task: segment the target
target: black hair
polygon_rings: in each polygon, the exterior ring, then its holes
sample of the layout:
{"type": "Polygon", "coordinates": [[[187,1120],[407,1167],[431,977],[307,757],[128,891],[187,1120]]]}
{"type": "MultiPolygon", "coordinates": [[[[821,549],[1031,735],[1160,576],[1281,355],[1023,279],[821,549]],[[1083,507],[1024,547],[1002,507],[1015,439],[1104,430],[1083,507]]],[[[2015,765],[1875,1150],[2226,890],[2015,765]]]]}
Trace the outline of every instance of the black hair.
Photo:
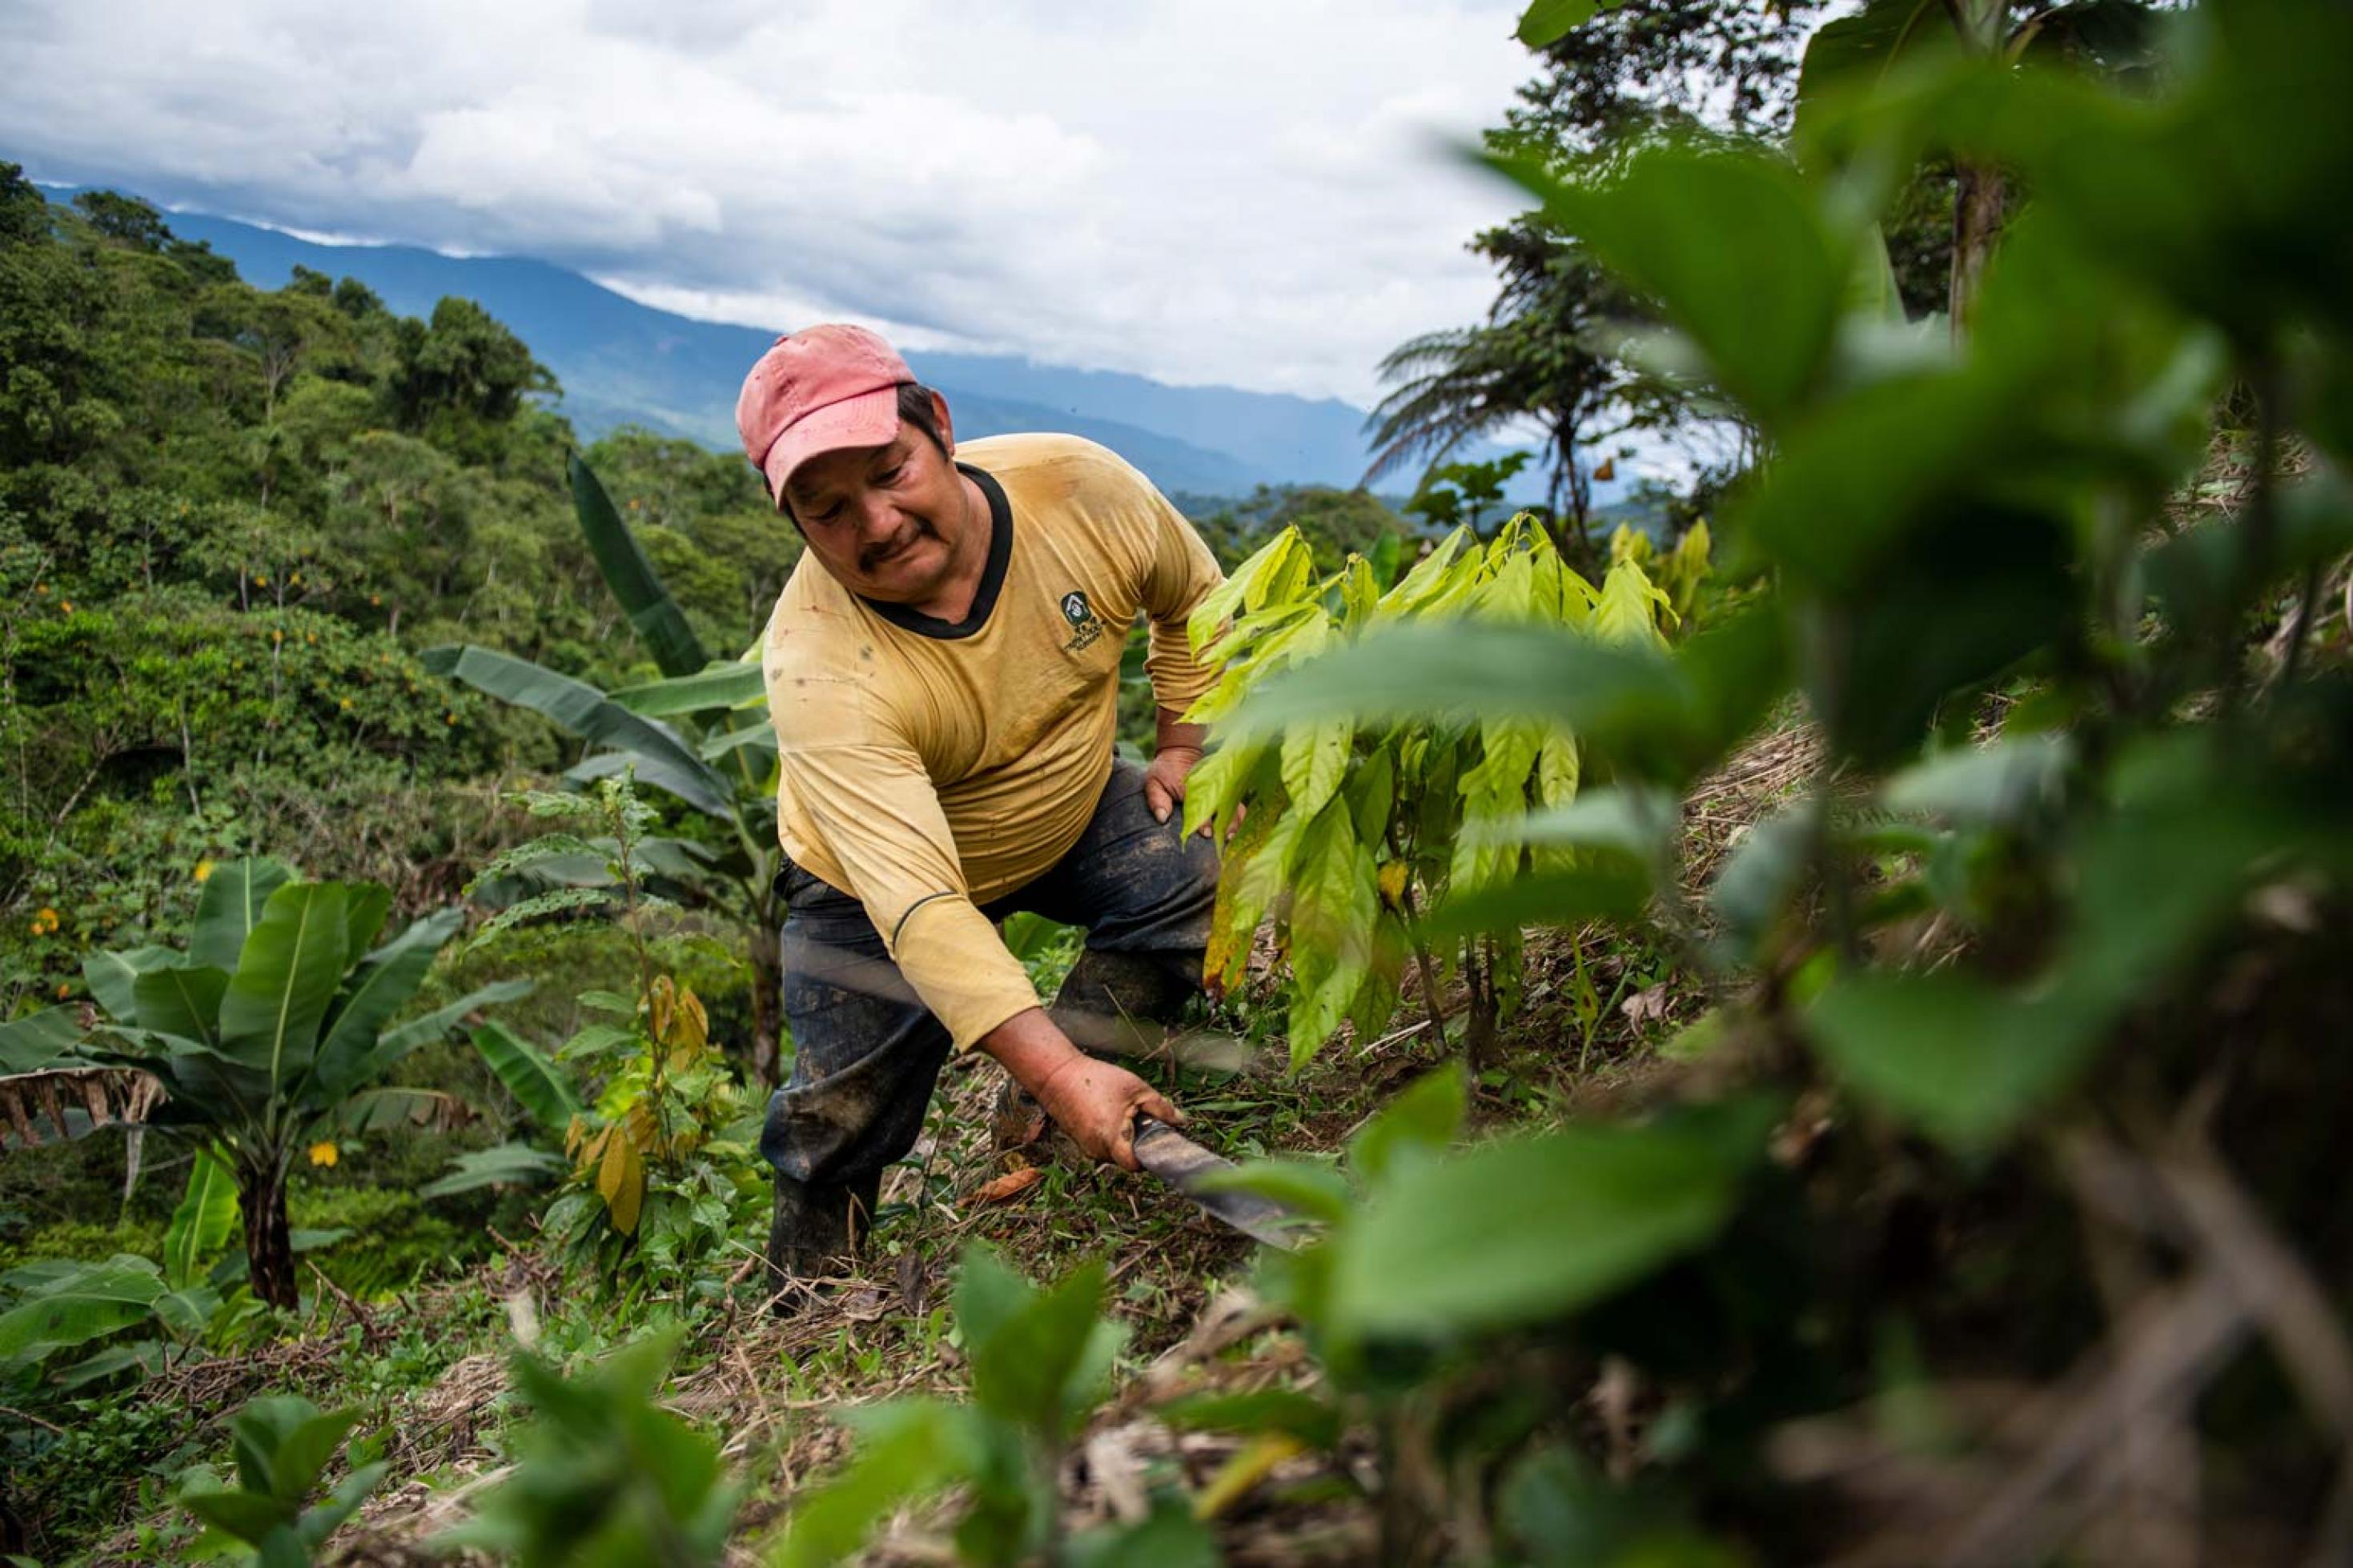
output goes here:
{"type": "MultiPolygon", "coordinates": [[[[947,452],[947,446],[934,413],[933,390],[914,381],[897,384],[897,411],[902,424],[912,427],[929,439],[944,456],[947,452]]],[[[801,528],[787,500],[780,493],[773,497],[778,510],[797,529],[801,528]]]]}
{"type": "Polygon", "coordinates": [[[947,447],[934,412],[934,391],[920,384],[909,382],[898,385],[898,411],[902,422],[913,426],[927,437],[945,456],[947,447]]]}

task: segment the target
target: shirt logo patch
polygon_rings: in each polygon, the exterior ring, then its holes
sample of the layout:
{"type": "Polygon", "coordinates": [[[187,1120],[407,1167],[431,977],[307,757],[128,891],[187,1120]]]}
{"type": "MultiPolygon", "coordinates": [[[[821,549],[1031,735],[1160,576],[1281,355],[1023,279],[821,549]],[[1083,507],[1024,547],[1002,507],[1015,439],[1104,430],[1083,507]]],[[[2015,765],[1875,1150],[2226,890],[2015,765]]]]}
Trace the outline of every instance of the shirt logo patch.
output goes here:
{"type": "Polygon", "coordinates": [[[1064,652],[1077,653],[1092,646],[1103,635],[1103,626],[1083,592],[1075,589],[1064,595],[1060,601],[1061,613],[1073,627],[1073,636],[1064,647],[1064,652]]]}

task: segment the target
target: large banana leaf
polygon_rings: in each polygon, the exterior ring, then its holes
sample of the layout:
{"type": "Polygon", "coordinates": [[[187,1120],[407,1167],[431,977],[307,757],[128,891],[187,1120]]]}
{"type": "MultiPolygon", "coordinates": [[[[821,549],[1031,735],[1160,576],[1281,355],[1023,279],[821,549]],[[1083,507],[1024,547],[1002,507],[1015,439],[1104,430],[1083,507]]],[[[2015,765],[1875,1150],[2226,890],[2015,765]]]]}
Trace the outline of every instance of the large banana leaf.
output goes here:
{"type": "Polygon", "coordinates": [[[772,721],[764,717],[757,721],[708,739],[698,749],[706,761],[715,762],[741,749],[752,749],[773,763],[776,756],[777,744],[772,721]]]}
{"type": "Polygon", "coordinates": [[[459,1154],[447,1173],[417,1189],[417,1196],[430,1198],[474,1190],[488,1185],[535,1182],[565,1171],[566,1163],[552,1153],[516,1142],[459,1154]]]}
{"type": "Polygon", "coordinates": [[[761,700],[765,695],[765,679],[761,665],[723,661],[693,674],[617,689],[610,694],[612,701],[640,716],[656,717],[692,713],[715,709],[733,709],[761,700]]]}
{"type": "Polygon", "coordinates": [[[82,1037],[78,1008],[61,1006],[47,1009],[7,1023],[0,1023],[0,1073],[23,1073],[43,1068],[71,1050],[82,1037]]]}
{"type": "MultiPolygon", "coordinates": [[[[159,1375],[167,1366],[165,1342],[159,1338],[146,1338],[110,1346],[51,1374],[56,1387],[69,1392],[108,1379],[133,1367],[139,1368],[142,1378],[159,1375]]],[[[155,1310],[159,1319],[164,1318],[164,1305],[172,1297],[159,1298],[155,1310]]]]}
{"type": "Polygon", "coordinates": [[[249,1113],[258,1114],[269,1100],[270,1086],[262,1070],[242,1065],[224,1053],[219,1047],[181,1036],[142,1028],[128,1023],[103,1022],[80,1040],[76,1058],[153,1078],[166,1098],[137,1117],[121,1118],[161,1126],[239,1122],[249,1113]]]}
{"type": "Polygon", "coordinates": [[[383,1036],[383,1046],[405,1051],[431,1041],[464,1019],[466,1015],[490,1005],[521,999],[530,994],[535,986],[531,980],[512,979],[488,984],[431,1013],[423,1016],[383,1036]]]}
{"type": "Polygon", "coordinates": [[[568,458],[567,471],[580,526],[607,584],[664,672],[676,678],[700,671],[709,660],[678,605],[670,596],[592,470],[575,453],[568,458]]]}
{"type": "Polygon", "coordinates": [[[207,966],[163,966],[137,975],[132,986],[135,1020],[142,1028],[211,1045],[218,1044],[218,1014],[230,977],[222,969],[207,966]]]}
{"type": "Polygon", "coordinates": [[[81,1343],[144,1320],[166,1288],[153,1262],[120,1254],[107,1262],[81,1265],[44,1287],[39,1293],[0,1316],[0,1362],[33,1350],[45,1350],[81,1343]]]}
{"type": "Polygon", "coordinates": [[[151,945],[122,951],[101,951],[84,954],[83,975],[96,1000],[108,1015],[126,1024],[136,1018],[135,983],[142,973],[185,962],[179,953],[169,948],[151,945]]]}
{"type": "Polygon", "coordinates": [[[636,861],[645,870],[680,880],[693,879],[712,868],[722,858],[708,846],[685,838],[649,837],[638,841],[636,861]]]}
{"type": "Polygon", "coordinates": [[[670,727],[628,711],[594,687],[517,658],[470,645],[447,645],[427,650],[420,658],[429,670],[455,677],[494,697],[540,713],[569,732],[624,753],[607,771],[633,762],[640,781],[660,787],[698,809],[723,820],[733,820],[732,790],[670,727]]]}
{"type": "Polygon", "coordinates": [[[242,1128],[258,1123],[270,1102],[273,1086],[263,1069],[242,1065],[214,1047],[174,1037],[113,1031],[133,1048],[115,1059],[141,1061],[162,1080],[170,1096],[145,1119],[155,1125],[242,1128]]]}
{"type": "Polygon", "coordinates": [[[175,1287],[186,1287],[198,1279],[206,1260],[226,1247],[238,1222],[239,1205],[236,1178],[225,1158],[213,1149],[199,1150],[193,1163],[183,1198],[172,1216],[164,1242],[164,1267],[166,1279],[175,1287]]]}
{"type": "Polygon", "coordinates": [[[270,895],[292,878],[290,868],[275,860],[256,858],[218,865],[202,887],[187,957],[194,963],[234,972],[251,928],[258,924],[270,895]]]}
{"type": "Polygon", "coordinates": [[[583,1107],[564,1071],[523,1038],[499,1023],[490,1023],[474,1031],[471,1037],[478,1052],[533,1120],[549,1131],[563,1131],[583,1107]]]}
{"type": "Polygon", "coordinates": [[[375,956],[372,951],[389,913],[392,899],[391,890],[378,883],[347,884],[346,952],[353,960],[364,954],[375,956]]]}
{"type": "Polygon", "coordinates": [[[527,996],[533,989],[533,983],[527,980],[506,980],[485,985],[433,1012],[383,1034],[345,1067],[339,1068],[333,1084],[320,1080],[322,1092],[330,1097],[377,1081],[406,1056],[438,1038],[480,1008],[527,996]]]}
{"type": "Polygon", "coordinates": [[[375,1050],[380,1034],[395,1014],[410,1001],[428,972],[438,951],[463,926],[463,911],[450,908],[414,921],[394,941],[367,957],[337,1000],[317,1056],[316,1080],[330,1096],[343,1094],[364,1081],[354,1071],[375,1050]]]}
{"type": "MultiPolygon", "coordinates": [[[[221,1291],[207,1281],[198,1281],[166,1292],[153,1302],[153,1314],[160,1324],[184,1342],[200,1340],[221,1307],[221,1291]]],[[[122,1362],[111,1360],[111,1352],[101,1352],[110,1362],[94,1357],[60,1374],[61,1384],[77,1373],[90,1378],[93,1362],[97,1364],[96,1375],[107,1375],[110,1372],[121,1369],[122,1362]]],[[[160,1349],[155,1341],[142,1342],[160,1349]]],[[[152,1367],[147,1375],[153,1375],[159,1367],[152,1367]]],[[[237,1211],[231,1209],[232,1221],[237,1211]]],[[[237,1261],[243,1262],[240,1249],[237,1261]]]]}
{"type": "Polygon", "coordinates": [[[346,1133],[355,1134],[415,1126],[443,1131],[466,1121],[471,1113],[463,1101],[444,1091],[407,1087],[366,1089],[344,1100],[334,1111],[333,1123],[346,1133]]]}
{"type": "Polygon", "coordinates": [[[260,918],[248,935],[220,1006],[222,1052],[237,1062],[263,1072],[275,1090],[312,1062],[321,1027],[343,977],[347,957],[347,889],[338,883],[301,883],[283,886],[270,895],[260,918]]]}

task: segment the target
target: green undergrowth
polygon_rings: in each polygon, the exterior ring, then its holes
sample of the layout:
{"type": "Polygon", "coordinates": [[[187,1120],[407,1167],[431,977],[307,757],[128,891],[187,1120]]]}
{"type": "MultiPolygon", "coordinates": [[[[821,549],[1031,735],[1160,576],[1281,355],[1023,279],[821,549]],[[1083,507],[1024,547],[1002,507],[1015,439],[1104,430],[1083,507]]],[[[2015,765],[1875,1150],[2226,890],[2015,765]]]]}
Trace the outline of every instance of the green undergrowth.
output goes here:
{"type": "Polygon", "coordinates": [[[404,1310],[335,1322],[330,1307],[313,1307],[320,1325],[311,1331],[261,1342],[235,1355],[194,1358],[163,1373],[132,1399],[103,1393],[53,1407],[62,1431],[16,1472],[16,1507],[35,1506],[27,1517],[44,1562],[182,1562],[189,1535],[170,1500],[183,1477],[196,1466],[224,1467],[231,1456],[227,1421],[248,1396],[297,1391],[329,1405],[361,1408],[364,1428],[396,1429],[414,1401],[463,1358],[498,1348],[509,1334],[505,1311],[491,1275],[479,1274],[412,1297],[404,1310]]]}
{"type": "MultiPolygon", "coordinates": [[[[364,1319],[306,1279],[302,1310],[232,1352],[185,1358],[132,1399],[110,1390],[46,1407],[66,1431],[17,1471],[10,1490],[44,1563],[183,1561],[197,1538],[173,1497],[190,1476],[224,1472],[232,1458],[228,1422],[249,1396],[297,1394],[327,1411],[355,1410],[354,1442],[383,1442],[391,1492],[420,1481],[435,1493],[463,1485],[501,1461],[530,1410],[482,1369],[512,1354],[520,1310],[541,1359],[575,1373],[649,1336],[674,1336],[678,1347],[658,1394],[713,1443],[754,1435],[729,1470],[746,1489],[739,1531],[781,1518],[813,1454],[826,1469],[844,1452],[835,1413],[893,1395],[969,1392],[951,1289],[955,1262],[969,1245],[985,1244],[1046,1283],[1100,1265],[1103,1312],[1123,1333],[1111,1386],[1125,1389],[1154,1357],[1186,1337],[1215,1295],[1250,1282],[1252,1247],[1153,1181],[1044,1153],[1042,1179],[1013,1203],[980,1204],[976,1192],[1004,1167],[985,1147],[996,1071],[977,1060],[950,1068],[918,1153],[892,1173],[859,1278],[800,1321],[767,1319],[742,1291],[691,1290],[649,1296],[587,1289],[581,1270],[561,1273],[536,1249],[508,1255],[438,1216],[436,1206],[386,1188],[295,1189],[295,1228],[354,1234],[304,1254],[360,1301],[364,1319]]],[[[1461,1054],[1460,1023],[1436,1044],[1418,999],[1409,997],[1387,1039],[1338,1041],[1298,1075],[1282,1073],[1287,1045],[1263,1022],[1257,1067],[1229,1078],[1151,1068],[1191,1114],[1193,1135],[1226,1156],[1334,1158],[1344,1140],[1406,1086],[1461,1054]]],[[[1474,1115],[1492,1128],[1556,1120],[1571,1103],[1557,1029],[1573,959],[1546,942],[1532,947],[1527,1010],[1505,1036],[1495,1085],[1475,1100],[1474,1115]]],[[[8,1259],[159,1252],[162,1226],[136,1221],[119,1226],[48,1225],[14,1240],[8,1259]]],[[[1630,1025],[1620,1015],[1601,1021],[1595,1068],[1648,1060],[1661,1031],[1630,1025]]],[[[416,1521],[375,1505],[346,1528],[366,1541],[407,1541],[416,1521]]],[[[732,1272],[763,1239],[747,1223],[708,1273],[732,1272]]],[[[1280,1019],[1280,1008],[1245,1008],[1228,1022],[1280,1019]]],[[[1586,969],[1617,962],[1592,944],[1586,969]]]]}

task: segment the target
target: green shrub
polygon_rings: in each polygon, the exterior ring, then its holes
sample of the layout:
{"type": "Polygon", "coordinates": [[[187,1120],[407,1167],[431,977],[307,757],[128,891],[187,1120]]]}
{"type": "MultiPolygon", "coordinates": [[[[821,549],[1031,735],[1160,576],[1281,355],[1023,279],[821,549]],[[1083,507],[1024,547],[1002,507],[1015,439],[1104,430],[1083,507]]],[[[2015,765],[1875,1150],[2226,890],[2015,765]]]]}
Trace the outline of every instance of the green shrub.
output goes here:
{"type": "Polygon", "coordinates": [[[313,1502],[325,1471],[360,1414],[353,1409],[322,1414],[310,1400],[293,1394],[252,1399],[230,1423],[237,1483],[233,1488],[206,1472],[190,1479],[178,1492],[181,1506],[207,1524],[211,1540],[198,1545],[234,1542],[254,1551],[257,1562],[271,1568],[295,1568],[311,1563],[330,1536],[384,1479],[390,1466],[355,1451],[353,1468],[324,1498],[313,1502]]]}
{"type": "Polygon", "coordinates": [[[516,1388],[533,1412],[512,1439],[515,1466],[481,1500],[473,1518],[437,1540],[438,1548],[487,1548],[526,1568],[629,1568],[656,1563],[667,1568],[696,1568],[722,1561],[742,1491],[723,1472],[716,1444],[653,1401],[675,1352],[675,1336],[645,1336],[571,1377],[527,1351],[517,1351],[511,1363],[516,1388]]]}
{"type": "Polygon", "coordinates": [[[425,1276],[447,1271],[486,1246],[488,1239],[479,1229],[464,1230],[431,1212],[413,1192],[374,1187],[302,1187],[290,1197],[290,1220],[297,1232],[347,1233],[346,1237],[309,1255],[338,1286],[363,1299],[396,1290],[425,1276]]]}

